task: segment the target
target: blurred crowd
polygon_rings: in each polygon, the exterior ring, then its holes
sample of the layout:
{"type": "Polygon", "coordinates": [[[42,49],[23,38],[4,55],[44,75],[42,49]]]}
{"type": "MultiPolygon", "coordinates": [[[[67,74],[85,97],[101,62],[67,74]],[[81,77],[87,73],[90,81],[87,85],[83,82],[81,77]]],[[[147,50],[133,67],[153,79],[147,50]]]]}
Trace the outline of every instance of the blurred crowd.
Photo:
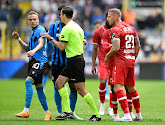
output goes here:
{"type": "MultiPolygon", "coordinates": [[[[68,5],[73,7],[75,11],[74,16],[74,21],[76,21],[84,30],[87,41],[88,42],[85,48],[85,56],[91,57],[92,55],[92,47],[93,47],[92,43],[94,31],[95,31],[94,24],[97,20],[101,20],[104,24],[105,20],[104,19],[105,15],[109,8],[118,8],[122,10],[123,4],[123,0],[41,0],[43,1],[35,0],[30,0],[31,2],[31,6],[29,10],[24,14],[18,5],[20,5],[13,0],[1,0],[0,3],[0,23],[1,21],[5,21],[7,22],[11,21],[11,31],[13,31],[17,26],[17,32],[21,34],[21,30],[25,33],[24,41],[28,42],[30,34],[31,34],[31,28],[27,25],[21,27],[21,21],[26,18],[26,14],[31,10],[36,10],[39,14],[40,24],[46,28],[46,30],[48,30],[51,24],[55,21],[59,20],[58,14],[57,10],[59,6],[64,5],[68,5]]],[[[138,58],[141,61],[147,61],[145,60],[151,61],[163,59],[165,51],[164,30],[164,18],[162,14],[162,10],[161,8],[157,8],[148,15],[144,20],[144,26],[140,27],[137,19],[136,18],[136,14],[132,8],[128,7],[126,11],[122,12],[122,19],[127,23],[133,26],[137,31],[139,35],[142,47],[138,58]]]]}

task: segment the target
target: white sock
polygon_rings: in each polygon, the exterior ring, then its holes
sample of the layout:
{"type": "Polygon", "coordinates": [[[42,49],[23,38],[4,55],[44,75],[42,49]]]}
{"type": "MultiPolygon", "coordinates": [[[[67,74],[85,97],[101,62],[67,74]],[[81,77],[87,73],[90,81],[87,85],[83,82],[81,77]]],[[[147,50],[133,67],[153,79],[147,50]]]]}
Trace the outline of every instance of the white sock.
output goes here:
{"type": "Polygon", "coordinates": [[[136,117],[141,117],[141,113],[136,113],[136,117]]]}
{"type": "Polygon", "coordinates": [[[24,109],[23,110],[29,113],[29,108],[24,107],[24,109]]]}
{"type": "Polygon", "coordinates": [[[50,114],[50,111],[48,110],[44,112],[47,114],[50,114]]]}
{"type": "Polygon", "coordinates": [[[105,106],[106,104],[105,103],[101,103],[101,106],[105,106]]]}
{"type": "Polygon", "coordinates": [[[128,117],[132,117],[130,115],[130,113],[125,113],[124,116],[128,117]]]}

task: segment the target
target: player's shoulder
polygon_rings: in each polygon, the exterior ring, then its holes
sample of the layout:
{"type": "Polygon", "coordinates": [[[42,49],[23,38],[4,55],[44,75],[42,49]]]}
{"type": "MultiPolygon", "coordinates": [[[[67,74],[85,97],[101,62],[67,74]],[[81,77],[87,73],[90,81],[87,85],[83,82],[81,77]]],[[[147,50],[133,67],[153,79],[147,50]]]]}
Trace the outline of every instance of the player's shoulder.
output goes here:
{"type": "Polygon", "coordinates": [[[58,21],[54,21],[56,22],[52,23],[50,27],[54,27],[53,26],[57,27],[59,23],[60,25],[61,21],[60,20],[58,21]]]}
{"type": "Polygon", "coordinates": [[[36,29],[36,33],[41,32],[46,32],[45,28],[43,26],[39,25],[38,25],[36,29]]]}

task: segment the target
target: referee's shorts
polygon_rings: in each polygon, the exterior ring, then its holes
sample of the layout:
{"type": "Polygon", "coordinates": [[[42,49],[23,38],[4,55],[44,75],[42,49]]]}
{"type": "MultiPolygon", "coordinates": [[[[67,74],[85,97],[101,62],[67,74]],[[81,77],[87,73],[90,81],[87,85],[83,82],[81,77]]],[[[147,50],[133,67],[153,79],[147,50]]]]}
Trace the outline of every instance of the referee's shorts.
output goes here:
{"type": "Polygon", "coordinates": [[[67,64],[62,71],[60,75],[70,78],[69,84],[70,83],[71,83],[85,82],[85,77],[84,73],[85,63],[83,55],[80,55],[70,58],[67,59],[67,64]]]}

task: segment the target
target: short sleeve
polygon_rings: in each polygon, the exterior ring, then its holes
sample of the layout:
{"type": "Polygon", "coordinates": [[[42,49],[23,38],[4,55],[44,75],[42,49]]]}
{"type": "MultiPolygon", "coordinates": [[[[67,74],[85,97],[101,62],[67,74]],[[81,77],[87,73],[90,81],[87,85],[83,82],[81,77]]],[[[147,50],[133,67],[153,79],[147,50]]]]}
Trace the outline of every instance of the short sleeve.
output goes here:
{"type": "Polygon", "coordinates": [[[93,39],[93,43],[94,43],[98,44],[100,40],[99,33],[96,31],[94,34],[93,39]]]}
{"type": "Polygon", "coordinates": [[[115,39],[120,39],[121,34],[120,36],[120,34],[121,32],[119,28],[115,27],[112,29],[112,34],[111,32],[112,36],[111,35],[113,41],[115,39]]]}
{"type": "Polygon", "coordinates": [[[46,33],[46,30],[43,28],[38,28],[35,32],[35,35],[39,40],[40,36],[41,38],[40,33],[46,33]]]}
{"type": "Polygon", "coordinates": [[[55,24],[52,24],[49,29],[48,33],[52,38],[53,36],[53,29],[54,31],[53,27],[55,27],[55,24]]]}
{"type": "Polygon", "coordinates": [[[64,27],[61,32],[60,39],[60,40],[64,42],[68,42],[71,31],[69,28],[65,27],[64,27]]]}

